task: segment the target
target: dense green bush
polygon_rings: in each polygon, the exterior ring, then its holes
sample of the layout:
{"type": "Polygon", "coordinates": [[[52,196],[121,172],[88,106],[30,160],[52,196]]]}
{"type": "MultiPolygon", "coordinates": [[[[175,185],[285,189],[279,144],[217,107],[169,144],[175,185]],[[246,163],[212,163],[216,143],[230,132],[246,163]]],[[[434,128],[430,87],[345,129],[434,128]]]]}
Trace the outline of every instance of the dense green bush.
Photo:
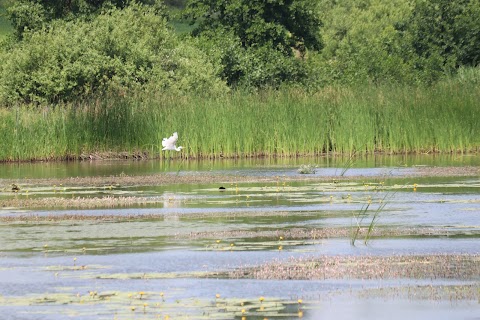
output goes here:
{"type": "Polygon", "coordinates": [[[302,46],[317,50],[321,49],[322,45],[319,29],[321,22],[316,14],[316,3],[308,0],[271,0],[267,1],[259,0],[189,0],[187,3],[186,16],[196,23],[193,33],[197,35],[204,33],[210,36],[214,32],[227,30],[239,38],[243,47],[269,46],[273,49],[283,52],[290,56],[292,52],[291,48],[302,46]]]}
{"type": "Polygon", "coordinates": [[[416,69],[420,71],[427,82],[433,82],[445,74],[455,72],[459,66],[477,66],[480,62],[480,0],[468,0],[450,1],[446,0],[426,1],[417,0],[411,16],[405,29],[415,55],[412,59],[416,69]]]}
{"type": "Polygon", "coordinates": [[[407,0],[381,1],[383,0],[345,1],[338,3],[336,0],[323,1],[320,10],[320,14],[325,26],[322,33],[325,41],[325,47],[317,62],[319,73],[324,83],[358,84],[360,82],[370,83],[393,82],[411,82],[413,77],[412,69],[408,59],[408,47],[401,32],[397,30],[397,26],[403,24],[411,14],[411,8],[407,0]]]}
{"type": "Polygon", "coordinates": [[[322,31],[325,47],[320,55],[315,55],[317,75],[321,83],[336,83],[347,84],[392,82],[397,83],[416,83],[427,84],[432,83],[445,76],[456,72],[460,66],[477,66],[480,60],[480,0],[463,0],[459,1],[437,0],[394,0],[390,1],[376,0],[347,0],[343,1],[325,0],[320,2],[319,16],[324,23],[322,31]]]}
{"type": "Polygon", "coordinates": [[[15,35],[19,39],[23,38],[23,32],[39,30],[50,23],[51,21],[60,19],[65,20],[71,20],[79,18],[86,19],[91,19],[96,16],[99,12],[108,8],[117,8],[121,9],[131,4],[140,3],[150,5],[158,9],[163,8],[161,0],[71,0],[67,1],[47,0],[20,0],[14,1],[8,5],[7,14],[15,31],[15,35]]]}
{"type": "Polygon", "coordinates": [[[88,22],[80,19],[69,21],[58,20],[38,31],[25,33],[23,40],[13,44],[0,55],[0,100],[7,103],[20,102],[45,102],[70,101],[93,94],[114,90],[122,95],[133,90],[171,90],[178,93],[197,91],[208,93],[223,92],[227,90],[226,85],[217,78],[214,66],[207,61],[203,52],[186,42],[180,43],[173,33],[168,29],[165,19],[156,13],[154,8],[135,4],[122,10],[110,9],[88,22]]]}
{"type": "Polygon", "coordinates": [[[64,1],[42,0],[12,0],[8,8],[10,18],[18,36],[0,47],[0,103],[56,101],[69,101],[90,95],[113,90],[122,95],[130,91],[170,91],[174,94],[186,92],[224,93],[229,88],[276,88],[293,85],[313,89],[330,85],[393,84],[430,84],[453,75],[462,68],[478,66],[480,59],[480,0],[449,1],[445,0],[324,0],[320,1],[298,0],[157,0],[78,0],[64,1]],[[169,30],[164,3],[176,6],[170,12],[177,19],[169,24],[183,29],[176,34],[169,30]],[[193,23],[189,28],[179,17],[184,6],[183,16],[193,23]],[[184,35],[193,30],[191,37],[184,35]]]}
{"type": "Polygon", "coordinates": [[[229,34],[217,32],[214,36],[203,36],[192,39],[200,49],[206,53],[213,65],[219,63],[218,76],[226,81],[229,87],[249,89],[270,87],[271,88],[277,88],[283,84],[304,83],[308,78],[307,67],[305,61],[286,55],[267,46],[243,47],[239,38],[232,34],[229,34]]]}
{"type": "Polygon", "coordinates": [[[4,0],[0,0],[0,41],[1,41],[12,32],[12,28],[11,24],[6,15],[5,2],[4,0]]]}
{"type": "Polygon", "coordinates": [[[316,14],[316,2],[304,0],[292,0],[288,1],[278,0],[265,1],[255,0],[189,0],[184,15],[194,23],[193,36],[201,37],[200,46],[207,51],[214,61],[220,61],[222,68],[220,75],[230,86],[254,88],[263,87],[277,87],[284,83],[294,83],[303,82],[307,75],[305,63],[302,59],[308,50],[320,50],[323,46],[319,30],[321,22],[316,14]]]}

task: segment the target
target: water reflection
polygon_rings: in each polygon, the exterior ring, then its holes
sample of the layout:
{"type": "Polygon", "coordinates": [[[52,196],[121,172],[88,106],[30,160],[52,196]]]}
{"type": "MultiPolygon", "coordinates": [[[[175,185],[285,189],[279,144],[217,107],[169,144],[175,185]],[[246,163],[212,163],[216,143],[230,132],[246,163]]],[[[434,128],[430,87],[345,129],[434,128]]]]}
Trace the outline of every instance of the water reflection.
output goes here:
{"type": "MultiPolygon", "coordinates": [[[[54,178],[123,175],[142,175],[166,172],[199,171],[220,171],[241,172],[245,170],[256,170],[273,174],[285,174],[289,172],[295,172],[301,164],[314,164],[321,168],[329,168],[328,173],[334,175],[340,175],[349,161],[349,156],[322,156],[320,157],[289,158],[222,159],[210,160],[191,160],[187,161],[181,160],[162,161],[158,160],[134,161],[90,161],[56,162],[8,163],[0,164],[0,178],[9,179],[38,178],[54,178]]],[[[429,155],[417,154],[415,155],[371,155],[357,156],[352,167],[348,171],[360,168],[376,168],[383,171],[387,174],[394,169],[416,166],[480,166],[480,158],[476,155],[463,155],[439,154],[429,155]]]]}
{"type": "Polygon", "coordinates": [[[182,200],[181,196],[174,193],[169,192],[165,192],[163,195],[163,208],[169,209],[176,208],[180,208],[182,205],[182,200]]]}

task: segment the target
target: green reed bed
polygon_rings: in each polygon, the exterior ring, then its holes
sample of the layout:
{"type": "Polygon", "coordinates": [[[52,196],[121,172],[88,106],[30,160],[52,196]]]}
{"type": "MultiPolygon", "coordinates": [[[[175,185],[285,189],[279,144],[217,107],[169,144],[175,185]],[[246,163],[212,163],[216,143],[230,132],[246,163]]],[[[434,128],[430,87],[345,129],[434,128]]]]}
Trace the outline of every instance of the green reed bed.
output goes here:
{"type": "Polygon", "coordinates": [[[459,152],[476,150],[479,146],[478,131],[480,120],[479,113],[480,107],[477,102],[480,97],[479,87],[471,86],[460,87],[440,85],[426,90],[404,88],[384,91],[385,96],[377,100],[377,115],[379,120],[376,125],[378,130],[377,136],[379,140],[378,145],[380,150],[386,150],[392,152],[459,152]]]}
{"type": "Polygon", "coordinates": [[[297,89],[251,93],[236,92],[220,97],[173,96],[166,95],[121,97],[113,95],[74,104],[36,107],[20,106],[0,109],[0,159],[6,161],[38,159],[77,158],[93,155],[119,157],[179,157],[203,157],[293,156],[326,153],[369,153],[377,151],[392,153],[407,152],[477,152],[480,142],[480,87],[473,85],[445,82],[434,87],[421,89],[402,86],[392,87],[328,88],[312,93],[297,89]],[[161,140],[174,132],[178,130],[180,138],[178,144],[186,147],[181,153],[161,151],[161,140]]]}

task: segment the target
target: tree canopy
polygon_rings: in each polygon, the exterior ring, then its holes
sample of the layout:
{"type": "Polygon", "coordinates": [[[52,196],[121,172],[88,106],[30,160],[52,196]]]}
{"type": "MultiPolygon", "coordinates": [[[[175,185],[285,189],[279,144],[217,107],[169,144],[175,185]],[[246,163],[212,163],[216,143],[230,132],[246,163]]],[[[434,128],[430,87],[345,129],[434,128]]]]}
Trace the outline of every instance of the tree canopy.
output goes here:
{"type": "Polygon", "coordinates": [[[292,54],[292,48],[305,48],[319,50],[323,47],[319,29],[321,25],[317,12],[315,2],[307,0],[271,0],[267,1],[261,0],[189,0],[187,4],[186,16],[196,23],[193,35],[205,34],[210,35],[220,30],[230,32],[239,38],[243,47],[259,47],[267,45],[286,54],[292,54]]]}
{"type": "Polygon", "coordinates": [[[8,7],[8,15],[15,30],[16,36],[20,38],[26,30],[38,30],[47,23],[53,20],[60,19],[69,20],[76,19],[80,17],[87,18],[101,10],[111,8],[124,8],[132,3],[141,3],[159,7],[161,6],[161,2],[156,0],[138,0],[134,1],[130,0],[69,0],[65,1],[47,0],[18,0],[8,7]]]}
{"type": "Polygon", "coordinates": [[[417,67],[423,70],[439,73],[448,72],[453,72],[460,66],[477,66],[480,62],[480,0],[462,0],[456,1],[438,0],[436,1],[418,1],[409,20],[407,29],[416,58],[417,67]]]}
{"type": "Polygon", "coordinates": [[[0,79],[0,97],[3,101],[46,102],[65,101],[113,90],[121,94],[134,90],[169,91],[179,93],[197,91],[207,93],[215,93],[227,91],[227,87],[215,74],[215,67],[207,61],[204,53],[186,41],[180,43],[168,26],[166,20],[151,7],[138,4],[133,4],[123,9],[112,8],[90,21],[79,19],[68,21],[59,20],[51,23],[48,28],[26,33],[23,40],[12,45],[10,49],[0,54],[0,79]]]}
{"type": "Polygon", "coordinates": [[[324,0],[320,1],[300,0],[157,0],[19,0],[10,2],[6,12],[15,30],[15,35],[3,43],[0,49],[0,103],[58,101],[69,101],[111,90],[122,92],[133,90],[187,92],[224,92],[232,88],[252,89],[275,88],[292,85],[307,88],[336,84],[347,85],[389,83],[430,84],[463,68],[478,67],[480,60],[480,0],[388,0],[324,0]],[[176,32],[172,26],[187,21],[191,23],[191,34],[176,32]],[[169,14],[181,10],[183,20],[169,14]]]}
{"type": "Polygon", "coordinates": [[[203,46],[211,56],[220,61],[223,69],[220,75],[231,87],[240,85],[250,87],[275,86],[285,82],[301,82],[307,78],[306,66],[301,62],[295,60],[295,53],[299,57],[303,57],[308,49],[320,51],[323,45],[320,32],[321,22],[318,15],[316,2],[304,0],[188,0],[185,15],[191,22],[195,26],[191,35],[201,38],[214,45],[207,44],[203,46]]]}

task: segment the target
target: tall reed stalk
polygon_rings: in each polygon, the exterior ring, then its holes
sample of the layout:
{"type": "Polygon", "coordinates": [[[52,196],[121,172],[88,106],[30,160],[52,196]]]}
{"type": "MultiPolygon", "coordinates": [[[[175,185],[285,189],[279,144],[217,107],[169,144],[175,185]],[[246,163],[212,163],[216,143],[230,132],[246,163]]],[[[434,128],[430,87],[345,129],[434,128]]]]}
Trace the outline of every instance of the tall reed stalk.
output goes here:
{"type": "Polygon", "coordinates": [[[392,200],[396,192],[387,191],[384,195],[379,202],[378,206],[372,211],[369,210],[371,204],[371,200],[364,204],[361,208],[357,213],[353,215],[353,221],[351,231],[350,242],[353,247],[358,238],[360,231],[364,228],[366,228],[366,231],[364,239],[364,244],[367,245],[376,226],[381,214],[385,209],[390,200],[392,200]],[[368,224],[364,223],[365,219],[369,219],[368,224]]]}

